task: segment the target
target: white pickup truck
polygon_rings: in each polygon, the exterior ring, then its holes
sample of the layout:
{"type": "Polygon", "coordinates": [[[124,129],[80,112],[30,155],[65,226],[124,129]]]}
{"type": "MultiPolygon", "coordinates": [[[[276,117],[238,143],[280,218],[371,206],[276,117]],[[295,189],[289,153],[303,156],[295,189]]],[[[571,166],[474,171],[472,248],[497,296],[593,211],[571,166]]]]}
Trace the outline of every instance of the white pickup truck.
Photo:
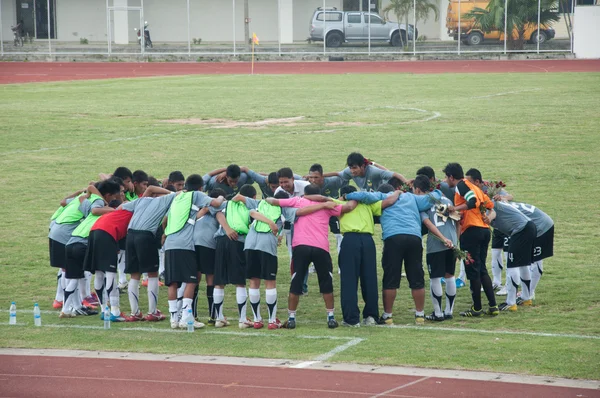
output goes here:
{"type": "MultiPolygon", "coordinates": [[[[310,26],[310,41],[325,41],[327,47],[338,47],[347,42],[364,42],[369,40],[374,41],[384,41],[389,43],[394,46],[401,46],[402,42],[406,43],[407,33],[406,25],[387,21],[377,14],[370,12],[348,11],[338,11],[337,8],[317,8],[313,15],[310,26]]],[[[408,25],[408,39],[413,40],[413,34],[418,38],[418,31],[415,32],[414,25],[408,25]]]]}

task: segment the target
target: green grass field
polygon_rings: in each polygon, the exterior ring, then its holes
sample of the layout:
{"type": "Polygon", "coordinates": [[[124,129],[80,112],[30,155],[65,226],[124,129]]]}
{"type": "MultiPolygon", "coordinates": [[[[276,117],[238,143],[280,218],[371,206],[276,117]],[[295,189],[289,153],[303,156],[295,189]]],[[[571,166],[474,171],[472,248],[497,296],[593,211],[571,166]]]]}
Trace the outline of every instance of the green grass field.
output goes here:
{"type": "MultiPolygon", "coordinates": [[[[600,194],[596,173],[600,165],[600,73],[529,74],[229,76],[201,76],[10,85],[0,86],[1,173],[0,286],[0,346],[178,353],[313,360],[350,341],[358,343],[331,357],[329,361],[483,370],[594,379],[600,379],[600,257],[598,253],[600,211],[596,201],[600,194]],[[15,299],[19,309],[32,309],[34,301],[50,311],[55,291],[55,270],[48,265],[47,238],[49,219],[61,198],[121,164],[162,178],[178,168],[187,176],[235,162],[266,173],[287,165],[302,175],[316,161],[328,171],[342,170],[347,154],[355,150],[411,178],[422,165],[431,165],[439,174],[446,163],[458,160],[465,168],[478,167],[487,179],[503,179],[516,199],[539,206],[556,221],[555,256],[545,261],[545,272],[538,288],[536,306],[494,318],[458,319],[421,328],[414,326],[413,307],[406,281],[402,282],[393,317],[399,328],[328,329],[315,274],[309,278],[309,296],[301,298],[295,331],[204,331],[170,334],[168,324],[120,324],[105,332],[98,317],[61,320],[54,314],[43,313],[44,325],[62,326],[34,329],[31,313],[18,314],[22,326],[8,327],[8,306],[15,299]],[[171,119],[202,118],[252,122],[272,118],[300,118],[287,125],[245,126],[230,128],[166,123],[171,119]],[[156,328],[164,333],[125,330],[132,327],[156,328]]],[[[278,292],[280,318],[285,318],[289,278],[287,253],[281,248],[278,292]]],[[[233,319],[237,313],[233,288],[227,288],[224,313],[233,319]]],[[[458,290],[456,313],[470,306],[468,287],[458,290]]],[[[159,308],[166,312],[166,290],[162,287],[159,308]]],[[[140,288],[141,308],[146,311],[145,288],[140,288]]],[[[121,295],[121,308],[128,311],[127,295],[121,295]]],[[[381,249],[380,229],[375,240],[381,249]]],[[[206,313],[204,300],[200,302],[201,313],[206,313]]],[[[342,314],[336,298],[338,319],[342,314]]],[[[428,297],[425,311],[432,308],[428,297]]]]}

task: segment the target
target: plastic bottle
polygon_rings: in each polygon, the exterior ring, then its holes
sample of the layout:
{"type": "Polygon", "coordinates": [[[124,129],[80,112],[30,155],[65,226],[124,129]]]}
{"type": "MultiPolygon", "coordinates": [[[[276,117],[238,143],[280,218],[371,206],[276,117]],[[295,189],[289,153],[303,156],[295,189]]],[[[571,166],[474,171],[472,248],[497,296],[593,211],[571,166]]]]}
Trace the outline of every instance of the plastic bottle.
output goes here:
{"type": "Polygon", "coordinates": [[[9,320],[9,325],[16,325],[17,322],[16,317],[16,303],[14,302],[12,302],[9,311],[10,315],[9,320]]]}
{"type": "Polygon", "coordinates": [[[110,329],[111,325],[110,316],[111,318],[111,313],[108,305],[106,305],[104,311],[104,329],[110,329]]]}
{"type": "Polygon", "coordinates": [[[34,306],[33,315],[34,313],[34,325],[37,327],[41,327],[42,325],[41,314],[40,309],[38,303],[35,303],[34,306]]]}
{"type": "Polygon", "coordinates": [[[194,332],[194,319],[193,315],[192,310],[190,307],[187,311],[187,319],[186,317],[187,325],[187,332],[189,333],[194,332]]]}

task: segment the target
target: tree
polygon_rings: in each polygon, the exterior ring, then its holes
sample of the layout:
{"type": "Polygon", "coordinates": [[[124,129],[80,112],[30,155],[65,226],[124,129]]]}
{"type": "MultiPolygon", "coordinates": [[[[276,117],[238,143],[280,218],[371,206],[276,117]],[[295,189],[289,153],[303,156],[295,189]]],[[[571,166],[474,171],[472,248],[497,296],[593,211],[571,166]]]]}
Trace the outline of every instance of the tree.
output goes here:
{"type": "MultiPolygon", "coordinates": [[[[416,17],[414,29],[415,29],[415,34],[417,31],[417,22],[421,20],[426,23],[430,13],[432,12],[434,13],[435,21],[438,21],[439,17],[439,11],[437,6],[428,0],[416,0],[416,2],[413,6],[415,7],[415,13],[416,17]]],[[[416,40],[416,34],[413,35],[413,44],[416,40]]]]}
{"type": "MultiPolygon", "coordinates": [[[[512,50],[523,50],[526,40],[525,33],[528,27],[537,26],[538,18],[538,0],[510,0],[506,0],[507,4],[506,33],[507,47],[512,50]]],[[[497,30],[504,31],[505,25],[505,0],[491,0],[485,9],[477,7],[463,16],[466,18],[473,18],[476,26],[486,33],[497,30]]],[[[541,2],[540,7],[540,14],[539,18],[541,27],[559,21],[559,13],[556,11],[558,7],[558,0],[539,0],[541,2]]]]}
{"type": "MultiPolygon", "coordinates": [[[[386,19],[389,19],[389,14],[393,13],[396,17],[399,24],[403,16],[408,31],[409,21],[409,16],[412,16],[414,12],[416,18],[414,26],[415,32],[417,31],[417,21],[421,20],[426,21],[432,11],[434,13],[436,22],[439,18],[439,10],[437,6],[429,0],[391,0],[390,4],[383,9],[382,11],[386,19]]],[[[400,35],[402,46],[408,45],[407,36],[400,35]]],[[[416,34],[413,35],[413,45],[416,39],[416,34]]]]}
{"type": "MultiPolygon", "coordinates": [[[[396,16],[396,20],[400,25],[400,21],[404,18],[406,22],[405,26],[408,26],[408,16],[409,12],[412,8],[414,0],[391,0],[389,4],[384,8],[383,7],[382,13],[386,20],[390,20],[389,15],[391,13],[396,16]]],[[[401,47],[405,48],[404,47],[408,44],[406,35],[400,34],[401,47]]]]}

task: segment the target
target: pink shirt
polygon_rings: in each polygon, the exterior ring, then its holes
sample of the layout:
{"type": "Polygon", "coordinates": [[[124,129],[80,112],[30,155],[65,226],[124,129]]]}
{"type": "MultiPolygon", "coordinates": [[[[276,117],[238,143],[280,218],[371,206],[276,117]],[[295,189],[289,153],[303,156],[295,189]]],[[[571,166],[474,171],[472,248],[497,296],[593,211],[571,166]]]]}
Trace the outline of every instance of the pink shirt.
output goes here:
{"type": "MultiPolygon", "coordinates": [[[[305,245],[319,248],[329,252],[329,241],[328,237],[329,227],[329,218],[332,216],[341,216],[342,205],[338,205],[333,209],[323,209],[308,215],[299,217],[294,224],[292,243],[292,248],[301,245],[305,245]]],[[[314,202],[301,197],[295,197],[288,199],[279,199],[279,203],[281,207],[287,207],[302,208],[310,205],[319,204],[319,202],[314,202]]]]}

